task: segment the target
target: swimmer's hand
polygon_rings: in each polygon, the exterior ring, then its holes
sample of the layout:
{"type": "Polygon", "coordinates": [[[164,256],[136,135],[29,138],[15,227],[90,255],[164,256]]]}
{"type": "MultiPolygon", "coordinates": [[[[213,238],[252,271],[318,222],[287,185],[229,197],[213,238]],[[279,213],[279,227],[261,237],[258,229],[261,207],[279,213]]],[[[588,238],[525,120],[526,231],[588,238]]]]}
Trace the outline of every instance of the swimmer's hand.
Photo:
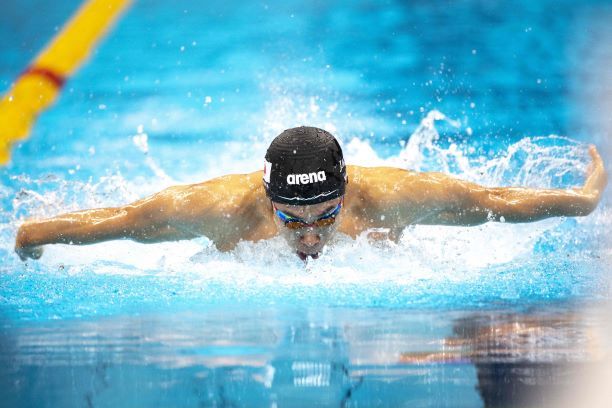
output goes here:
{"type": "Polygon", "coordinates": [[[600,201],[603,192],[607,184],[607,175],[604,166],[603,161],[594,145],[590,145],[589,150],[592,160],[587,171],[587,178],[582,188],[577,188],[578,192],[582,193],[590,202],[594,209],[600,201]]]}
{"type": "Polygon", "coordinates": [[[39,259],[43,253],[43,246],[23,247],[17,247],[16,245],[15,250],[22,261],[27,261],[28,258],[35,260],[39,259]]]}
{"type": "Polygon", "coordinates": [[[27,261],[28,258],[36,260],[42,256],[43,252],[43,246],[31,245],[28,242],[28,236],[27,229],[29,224],[27,222],[21,226],[18,231],[15,244],[15,251],[22,261],[27,261]]]}

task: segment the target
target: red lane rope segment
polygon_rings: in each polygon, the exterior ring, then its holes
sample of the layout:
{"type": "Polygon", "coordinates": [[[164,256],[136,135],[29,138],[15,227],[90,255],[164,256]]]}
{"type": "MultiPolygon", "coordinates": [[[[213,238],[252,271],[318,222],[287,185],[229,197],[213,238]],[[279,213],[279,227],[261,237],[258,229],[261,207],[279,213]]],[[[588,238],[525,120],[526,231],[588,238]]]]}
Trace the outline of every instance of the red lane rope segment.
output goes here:
{"type": "Polygon", "coordinates": [[[21,73],[20,77],[31,76],[39,76],[44,78],[50,82],[58,88],[61,88],[64,84],[67,79],[63,76],[47,68],[32,66],[34,67],[29,67],[21,73]]]}

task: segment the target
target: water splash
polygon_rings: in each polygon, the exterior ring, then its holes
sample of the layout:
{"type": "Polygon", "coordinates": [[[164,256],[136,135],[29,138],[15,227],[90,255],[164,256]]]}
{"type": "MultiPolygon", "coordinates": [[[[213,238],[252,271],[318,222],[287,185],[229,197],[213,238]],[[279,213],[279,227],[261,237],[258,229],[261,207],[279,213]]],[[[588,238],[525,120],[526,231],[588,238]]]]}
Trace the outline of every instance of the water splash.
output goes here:
{"type": "Polygon", "coordinates": [[[145,155],[145,162],[147,166],[153,173],[157,178],[169,184],[175,181],[158,165],[158,164],[149,154],[148,135],[144,131],[144,125],[139,125],[137,129],[137,134],[132,137],[133,144],[145,155]]]}
{"type": "MultiPolygon", "coordinates": [[[[24,267],[11,252],[16,225],[26,216],[44,217],[76,209],[124,204],[175,182],[158,164],[144,131],[140,129],[133,141],[155,176],[149,180],[126,179],[120,174],[105,175],[97,181],[67,181],[53,175],[35,181],[25,176],[12,176],[13,187],[2,189],[4,205],[0,250],[5,262],[2,268],[9,297],[2,302],[20,306],[26,316],[31,309],[43,314],[70,315],[71,301],[65,302],[72,290],[87,293],[86,308],[78,313],[103,313],[108,308],[164,302],[195,303],[253,302],[263,304],[290,303],[404,307],[465,307],[491,301],[520,302],[588,295],[595,296],[606,288],[598,270],[612,258],[610,251],[596,245],[597,239],[610,227],[608,208],[600,208],[590,217],[578,219],[551,219],[531,224],[492,223],[470,228],[433,226],[413,226],[406,229],[398,243],[382,242],[372,244],[365,235],[354,240],[339,234],[334,244],[325,249],[320,259],[305,264],[290,252],[280,238],[258,243],[240,243],[237,249],[229,253],[219,253],[207,239],[150,245],[121,241],[81,247],[61,245],[49,246],[41,260],[24,267]],[[46,288],[32,294],[31,280],[46,288]],[[25,306],[19,296],[28,298],[34,306],[25,306]],[[57,310],[49,306],[49,301],[59,305],[57,310]],[[66,279],[71,280],[71,289],[66,287],[66,279]]],[[[490,157],[478,153],[470,143],[460,144],[442,136],[438,122],[461,132],[461,124],[438,111],[430,111],[403,144],[391,157],[382,157],[368,140],[355,136],[345,145],[345,157],[353,164],[395,166],[422,171],[442,171],[482,184],[565,188],[582,183],[588,159],[586,146],[561,136],[527,137],[490,157]]],[[[324,119],[334,123],[337,110],[313,98],[305,100],[309,120],[324,119]]],[[[226,155],[229,168],[259,168],[260,157],[226,155]]],[[[276,117],[275,127],[285,128],[284,117],[303,107],[288,104],[276,117]]],[[[277,130],[261,134],[257,142],[262,149],[277,130]]],[[[213,161],[205,171],[212,173],[219,170],[213,161]]],[[[253,148],[250,140],[247,145],[237,145],[234,150],[253,148]]]]}

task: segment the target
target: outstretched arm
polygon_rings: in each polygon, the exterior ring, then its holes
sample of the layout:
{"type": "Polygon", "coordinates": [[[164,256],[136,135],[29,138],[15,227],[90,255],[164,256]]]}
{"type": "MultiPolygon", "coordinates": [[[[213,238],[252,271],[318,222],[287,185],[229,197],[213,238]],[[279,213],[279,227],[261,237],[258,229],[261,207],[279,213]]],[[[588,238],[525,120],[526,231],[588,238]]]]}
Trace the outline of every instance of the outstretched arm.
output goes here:
{"type": "Polygon", "coordinates": [[[103,208],[80,211],[61,215],[48,219],[27,221],[19,228],[16,239],[15,250],[22,260],[29,258],[38,259],[42,254],[42,245],[61,243],[66,244],[90,244],[109,240],[122,239],[131,239],[141,242],[155,242],[193,238],[195,234],[185,229],[177,228],[176,222],[180,217],[182,209],[177,200],[188,187],[184,186],[172,187],[152,196],[122,207],[112,208],[103,208]]]}
{"type": "Polygon", "coordinates": [[[419,223],[426,224],[475,225],[490,221],[502,221],[515,223],[536,221],[546,218],[560,216],[582,216],[590,214],[597,206],[607,183],[607,177],[602,160],[595,147],[591,146],[589,151],[592,158],[592,162],[584,186],[570,190],[554,189],[538,189],[511,187],[502,187],[490,188],[452,178],[447,176],[437,180],[438,188],[431,189],[433,193],[432,200],[437,202],[439,210],[422,219],[419,223]]]}
{"type": "Polygon", "coordinates": [[[65,214],[49,219],[28,221],[19,228],[16,239],[15,250],[22,260],[29,258],[38,259],[42,254],[42,246],[55,243],[74,244],[90,244],[109,240],[126,239],[147,243],[195,238],[204,235],[211,239],[220,250],[231,249],[242,237],[243,230],[253,230],[259,219],[255,210],[256,205],[250,193],[261,187],[261,171],[250,174],[223,176],[200,184],[171,187],[152,196],[122,207],[94,209],[65,214]]]}
{"type": "Polygon", "coordinates": [[[591,145],[590,152],[592,160],[585,183],[582,187],[567,190],[559,189],[538,189],[514,187],[487,187],[452,177],[442,173],[419,173],[391,167],[363,168],[355,166],[350,167],[352,192],[347,203],[353,203],[356,218],[362,222],[365,229],[379,227],[395,229],[404,227],[411,224],[478,225],[488,221],[527,222],[558,216],[584,216],[592,212],[598,204],[607,182],[607,177],[602,160],[595,147],[591,145]]]}

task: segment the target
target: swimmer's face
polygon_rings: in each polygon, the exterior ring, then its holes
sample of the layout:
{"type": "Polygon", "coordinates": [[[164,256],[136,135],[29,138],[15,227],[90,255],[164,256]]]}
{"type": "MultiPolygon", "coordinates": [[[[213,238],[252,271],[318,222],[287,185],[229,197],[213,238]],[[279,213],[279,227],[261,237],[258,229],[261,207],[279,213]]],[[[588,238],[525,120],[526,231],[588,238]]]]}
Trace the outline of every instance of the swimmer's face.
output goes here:
{"type": "Polygon", "coordinates": [[[290,205],[277,203],[273,203],[274,207],[286,215],[300,220],[310,225],[299,228],[292,229],[275,214],[273,218],[279,229],[280,233],[285,239],[291,248],[295,250],[302,259],[306,259],[309,256],[316,258],[324,246],[332,236],[339,224],[342,211],[340,210],[335,216],[335,222],[322,226],[317,226],[313,224],[318,220],[332,213],[338,206],[342,200],[341,197],[318,204],[310,205],[290,205]]]}

